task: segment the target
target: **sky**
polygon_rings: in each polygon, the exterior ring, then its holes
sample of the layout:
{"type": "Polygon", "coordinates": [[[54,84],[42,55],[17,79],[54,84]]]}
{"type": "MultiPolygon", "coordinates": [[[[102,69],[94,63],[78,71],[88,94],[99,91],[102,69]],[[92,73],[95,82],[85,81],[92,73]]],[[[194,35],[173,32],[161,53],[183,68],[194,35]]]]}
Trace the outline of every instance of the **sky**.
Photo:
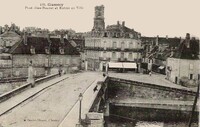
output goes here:
{"type": "Polygon", "coordinates": [[[93,26],[94,11],[94,7],[98,5],[104,5],[105,7],[104,14],[106,27],[108,25],[116,24],[118,20],[119,22],[125,21],[126,26],[133,29],[142,34],[142,36],[164,36],[168,35],[168,37],[185,37],[186,32],[191,34],[191,35],[196,37],[200,37],[200,0],[0,0],[1,7],[0,8],[0,26],[4,26],[6,24],[11,25],[9,24],[14,23],[22,29],[25,27],[34,26],[32,27],[46,28],[51,30],[56,29],[73,29],[77,32],[87,32],[91,30],[93,26]],[[65,7],[76,8],[74,9],[67,9],[59,10],[51,9],[53,10],[30,9],[25,9],[25,7],[40,7],[41,3],[49,4],[47,3],[60,4],[64,4],[65,7]]]}

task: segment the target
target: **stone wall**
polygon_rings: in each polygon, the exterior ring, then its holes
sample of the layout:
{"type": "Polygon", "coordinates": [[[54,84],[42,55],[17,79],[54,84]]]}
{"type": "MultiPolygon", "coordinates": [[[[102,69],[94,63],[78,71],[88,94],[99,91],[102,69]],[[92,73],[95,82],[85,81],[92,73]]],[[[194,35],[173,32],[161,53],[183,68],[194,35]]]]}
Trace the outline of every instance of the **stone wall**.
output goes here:
{"type": "MultiPolygon", "coordinates": [[[[110,104],[110,117],[113,118],[118,118],[118,121],[122,121],[123,120],[121,117],[132,119],[136,121],[162,121],[169,122],[167,121],[173,122],[188,121],[190,117],[191,113],[192,112],[183,111],[171,110],[155,109],[149,108],[145,108],[131,107],[117,106],[110,104]]],[[[199,113],[195,112],[195,115],[192,120],[197,122],[198,118],[198,114],[199,113]]]]}
{"type": "Polygon", "coordinates": [[[116,96],[120,99],[127,98],[134,99],[138,98],[145,99],[157,99],[174,100],[184,100],[182,101],[189,100],[194,100],[194,95],[186,94],[186,93],[179,90],[179,91],[168,89],[159,89],[152,87],[147,87],[139,85],[121,83],[110,80],[109,80],[108,84],[109,98],[116,98],[116,96]]]}
{"type": "Polygon", "coordinates": [[[0,80],[2,78],[11,77],[12,69],[10,68],[0,68],[0,80]]]}
{"type": "Polygon", "coordinates": [[[182,59],[172,58],[168,58],[167,61],[167,67],[168,67],[172,70],[170,71],[171,70],[166,70],[167,72],[167,76],[169,80],[175,83],[176,82],[175,80],[177,76],[177,81],[179,82],[182,76],[183,77],[188,77],[189,80],[190,78],[191,73],[192,75],[192,79],[196,79],[196,80],[198,79],[198,75],[200,71],[200,60],[194,60],[182,59]]]}
{"type": "Polygon", "coordinates": [[[58,73],[58,69],[61,68],[62,68],[63,72],[68,73],[74,70],[76,70],[80,69],[80,67],[81,61],[80,56],[62,55],[49,55],[43,54],[27,55],[23,55],[19,54],[21,55],[13,55],[13,76],[16,77],[27,77],[28,73],[28,67],[31,60],[33,63],[33,67],[35,71],[35,76],[43,76],[50,73],[51,74],[58,73]]]}

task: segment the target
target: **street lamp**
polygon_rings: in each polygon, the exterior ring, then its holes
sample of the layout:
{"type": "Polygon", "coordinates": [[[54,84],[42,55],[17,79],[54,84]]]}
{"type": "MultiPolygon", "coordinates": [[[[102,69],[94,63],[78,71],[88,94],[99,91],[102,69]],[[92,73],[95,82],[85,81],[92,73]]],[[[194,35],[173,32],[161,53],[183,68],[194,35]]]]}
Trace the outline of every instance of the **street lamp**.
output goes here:
{"type": "Polygon", "coordinates": [[[81,105],[83,97],[82,93],[80,93],[79,96],[80,105],[79,110],[79,124],[81,124],[81,105]]]}

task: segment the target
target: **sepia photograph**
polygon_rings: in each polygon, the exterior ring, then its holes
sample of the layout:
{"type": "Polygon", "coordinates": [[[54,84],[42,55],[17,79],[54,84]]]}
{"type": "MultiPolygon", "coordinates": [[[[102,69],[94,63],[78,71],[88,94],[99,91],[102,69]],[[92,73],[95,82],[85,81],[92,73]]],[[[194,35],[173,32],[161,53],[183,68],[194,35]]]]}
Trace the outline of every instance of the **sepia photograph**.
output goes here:
{"type": "Polygon", "coordinates": [[[103,0],[4,0],[0,0],[0,116],[0,127],[199,127],[199,112],[200,108],[199,95],[200,71],[200,0],[103,0]]]}

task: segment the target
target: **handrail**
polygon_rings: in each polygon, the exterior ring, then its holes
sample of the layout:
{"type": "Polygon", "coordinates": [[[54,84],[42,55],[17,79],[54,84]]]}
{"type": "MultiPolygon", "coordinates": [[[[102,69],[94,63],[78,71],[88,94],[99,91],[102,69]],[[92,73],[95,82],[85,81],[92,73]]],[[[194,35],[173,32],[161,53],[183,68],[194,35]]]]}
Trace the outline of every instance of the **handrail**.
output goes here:
{"type": "MultiPolygon", "coordinates": [[[[15,95],[20,93],[27,89],[27,88],[31,86],[31,83],[27,83],[17,88],[5,93],[0,95],[0,103],[10,98],[15,95]]],[[[50,78],[54,78],[54,77],[58,76],[57,72],[56,74],[49,75],[45,77],[40,78],[35,80],[36,85],[37,84],[50,79],[50,78]]]]}

